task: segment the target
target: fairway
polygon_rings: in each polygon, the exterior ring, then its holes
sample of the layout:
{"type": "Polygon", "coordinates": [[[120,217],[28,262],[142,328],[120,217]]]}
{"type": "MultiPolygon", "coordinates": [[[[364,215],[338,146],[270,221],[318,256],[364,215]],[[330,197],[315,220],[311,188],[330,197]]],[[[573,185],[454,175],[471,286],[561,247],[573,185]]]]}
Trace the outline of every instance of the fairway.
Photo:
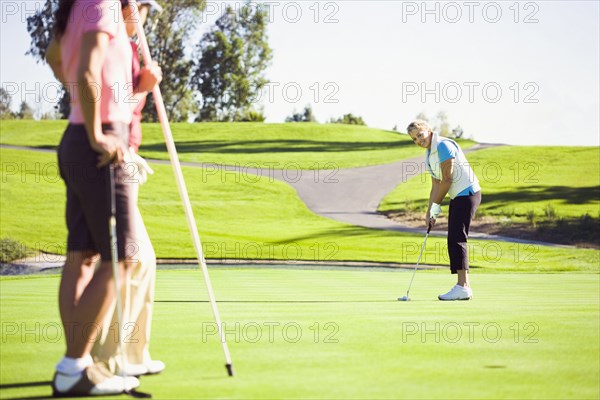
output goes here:
{"type": "MultiPolygon", "coordinates": [[[[599,397],[599,275],[587,273],[565,274],[473,274],[474,301],[441,303],[435,297],[453,283],[446,271],[419,271],[408,303],[395,301],[404,291],[410,277],[410,270],[251,268],[214,268],[210,270],[237,376],[228,379],[200,272],[196,270],[164,270],[158,271],[152,345],[152,354],[168,364],[164,374],[142,378],[141,390],[159,398],[349,398],[353,399],[382,398],[561,398],[593,399],[599,397]]],[[[14,384],[50,381],[54,365],[64,350],[57,309],[58,275],[5,277],[0,280],[2,312],[2,345],[0,349],[2,398],[42,397],[50,394],[49,385],[22,387],[14,384]]]]}

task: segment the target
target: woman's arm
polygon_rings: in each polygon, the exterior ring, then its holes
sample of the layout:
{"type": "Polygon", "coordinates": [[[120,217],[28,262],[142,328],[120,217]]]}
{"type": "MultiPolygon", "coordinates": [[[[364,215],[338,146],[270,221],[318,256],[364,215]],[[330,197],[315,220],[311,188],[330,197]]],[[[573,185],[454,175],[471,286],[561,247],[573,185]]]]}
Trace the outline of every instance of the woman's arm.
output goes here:
{"type": "Polygon", "coordinates": [[[106,165],[116,156],[118,161],[122,161],[123,151],[115,137],[103,135],[100,107],[101,101],[102,80],[101,75],[109,42],[109,34],[102,32],[91,31],[83,34],[80,52],[80,57],[77,77],[79,101],[89,141],[92,148],[100,154],[98,166],[106,165]]]}
{"type": "Polygon", "coordinates": [[[62,68],[62,61],[60,47],[59,43],[53,38],[50,43],[46,51],[46,60],[53,72],[56,78],[65,86],[65,79],[64,74],[62,68]]]}
{"type": "Polygon", "coordinates": [[[426,214],[426,226],[430,226],[430,211],[438,192],[440,183],[440,181],[432,177],[432,185],[430,193],[429,200],[428,208],[426,214]]]}

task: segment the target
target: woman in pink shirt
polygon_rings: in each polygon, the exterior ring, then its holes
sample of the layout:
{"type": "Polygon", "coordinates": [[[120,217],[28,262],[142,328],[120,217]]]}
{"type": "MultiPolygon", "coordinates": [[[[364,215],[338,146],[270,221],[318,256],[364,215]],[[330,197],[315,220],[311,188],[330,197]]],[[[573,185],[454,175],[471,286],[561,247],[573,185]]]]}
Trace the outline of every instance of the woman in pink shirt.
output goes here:
{"type": "MultiPolygon", "coordinates": [[[[66,219],[68,231],[67,254],[59,291],[59,306],[67,344],[66,356],[57,364],[52,388],[56,395],[84,395],[117,394],[140,386],[137,378],[113,376],[103,365],[93,363],[90,352],[101,322],[115,297],[109,234],[110,203],[109,164],[114,162],[119,271],[124,282],[125,268],[135,256],[134,207],[131,182],[121,164],[129,143],[129,125],[132,119],[131,101],[134,97],[132,78],[132,53],[121,12],[121,2],[113,0],[61,0],[57,9],[54,36],[47,52],[47,59],[56,76],[66,87],[71,97],[71,111],[68,125],[58,149],[59,168],[67,189],[66,219]],[[101,259],[99,267],[94,268],[98,254],[101,259]]],[[[160,79],[148,68],[138,90],[149,91],[160,79]]]]}

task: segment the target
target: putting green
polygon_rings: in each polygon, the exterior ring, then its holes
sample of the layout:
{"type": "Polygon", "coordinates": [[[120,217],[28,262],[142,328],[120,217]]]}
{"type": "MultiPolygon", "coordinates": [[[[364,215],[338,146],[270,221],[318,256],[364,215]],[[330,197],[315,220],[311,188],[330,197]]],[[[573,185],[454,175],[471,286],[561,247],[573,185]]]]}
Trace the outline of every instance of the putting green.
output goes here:
{"type": "MultiPolygon", "coordinates": [[[[408,303],[395,300],[405,292],[412,271],[267,269],[211,268],[211,274],[237,375],[227,379],[202,278],[198,270],[159,270],[151,351],[154,357],[165,361],[168,367],[162,375],[143,378],[140,390],[152,393],[155,398],[485,398],[599,398],[599,274],[473,274],[474,302],[437,302],[436,295],[452,286],[452,277],[445,272],[419,271],[408,303]]],[[[57,299],[58,275],[0,279],[2,335],[0,378],[2,398],[50,395],[49,385],[21,386],[14,384],[50,381],[54,365],[65,350],[59,327],[57,299]]]]}

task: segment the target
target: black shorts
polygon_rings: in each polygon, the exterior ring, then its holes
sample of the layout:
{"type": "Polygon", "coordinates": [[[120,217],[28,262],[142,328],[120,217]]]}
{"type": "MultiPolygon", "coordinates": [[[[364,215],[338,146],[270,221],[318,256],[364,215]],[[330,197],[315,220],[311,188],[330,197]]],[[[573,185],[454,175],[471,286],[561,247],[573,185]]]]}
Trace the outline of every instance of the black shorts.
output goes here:
{"type": "MultiPolygon", "coordinates": [[[[69,124],[63,135],[58,151],[58,160],[61,177],[66,184],[66,220],[68,232],[67,251],[93,251],[99,253],[104,261],[112,259],[110,242],[109,221],[111,213],[110,205],[110,168],[106,166],[97,168],[99,154],[91,148],[84,125],[69,124]]],[[[120,164],[114,168],[115,174],[116,218],[118,256],[120,260],[134,256],[136,252],[134,225],[134,203],[131,180],[120,164]]],[[[128,148],[129,128],[127,124],[116,123],[111,125],[103,125],[103,133],[117,136],[123,142],[124,148],[128,148]]]]}

